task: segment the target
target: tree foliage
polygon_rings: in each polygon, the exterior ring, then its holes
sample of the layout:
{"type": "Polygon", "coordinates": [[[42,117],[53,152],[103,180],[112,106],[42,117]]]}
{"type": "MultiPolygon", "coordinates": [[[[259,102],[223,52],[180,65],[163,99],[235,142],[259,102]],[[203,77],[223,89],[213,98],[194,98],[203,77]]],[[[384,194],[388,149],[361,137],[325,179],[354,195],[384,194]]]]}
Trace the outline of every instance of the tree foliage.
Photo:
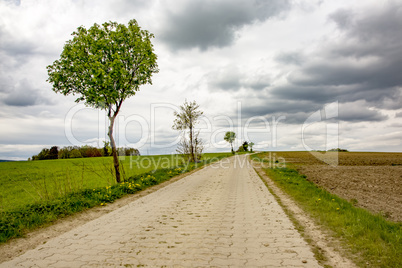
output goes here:
{"type": "Polygon", "coordinates": [[[248,152],[248,143],[249,142],[245,141],[242,146],[243,146],[244,151],[247,152],[248,152]]]}
{"type": "Polygon", "coordinates": [[[128,26],[114,22],[107,22],[101,25],[95,24],[88,29],[81,26],[72,34],[74,38],[66,43],[59,59],[47,67],[49,76],[48,80],[53,86],[53,90],[64,95],[77,95],[76,102],[83,102],[88,106],[105,110],[110,122],[108,133],[111,144],[117,182],[120,182],[119,162],[117,155],[117,148],[113,136],[113,127],[115,119],[121,108],[123,101],[137,92],[140,86],[147,83],[152,84],[152,74],[158,72],[156,60],[157,60],[151,41],[154,35],[145,30],[141,30],[136,20],[130,20],[128,26]]]}
{"type": "Polygon", "coordinates": [[[248,152],[249,143],[246,141],[244,142],[242,143],[244,144],[240,145],[240,146],[237,151],[238,152],[248,152]]]}
{"type": "Polygon", "coordinates": [[[35,160],[45,160],[50,159],[50,150],[46,148],[43,148],[39,154],[37,155],[32,156],[32,160],[34,161],[35,160]]]}
{"type": "Polygon", "coordinates": [[[244,149],[243,145],[240,145],[237,151],[235,152],[245,152],[244,149]]]}
{"type": "Polygon", "coordinates": [[[197,101],[189,102],[186,100],[182,106],[180,106],[180,112],[174,112],[175,119],[172,127],[174,130],[178,130],[183,131],[183,136],[181,142],[179,142],[177,152],[184,155],[188,155],[190,160],[194,162],[198,161],[201,157],[203,149],[202,141],[199,137],[200,132],[195,130],[195,125],[199,123],[199,119],[203,114],[203,112],[199,110],[199,105],[195,102],[197,101]],[[188,129],[188,140],[185,134],[188,129]]]}
{"type": "Polygon", "coordinates": [[[248,145],[250,148],[250,152],[253,152],[253,146],[256,145],[252,142],[251,141],[248,145]]]}
{"type": "Polygon", "coordinates": [[[236,138],[236,134],[233,132],[229,131],[225,133],[224,140],[228,142],[229,144],[230,142],[231,148],[232,153],[234,153],[233,144],[233,142],[234,142],[236,138]]]}
{"type": "Polygon", "coordinates": [[[56,146],[52,146],[49,151],[49,159],[58,159],[58,147],[56,146]]]}

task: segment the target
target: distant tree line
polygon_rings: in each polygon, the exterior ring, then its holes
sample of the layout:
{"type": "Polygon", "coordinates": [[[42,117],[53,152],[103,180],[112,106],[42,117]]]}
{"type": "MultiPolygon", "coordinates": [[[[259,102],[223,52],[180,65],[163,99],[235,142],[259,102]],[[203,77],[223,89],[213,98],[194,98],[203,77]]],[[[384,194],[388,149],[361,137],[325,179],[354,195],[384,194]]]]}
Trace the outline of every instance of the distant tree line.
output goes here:
{"type": "Polygon", "coordinates": [[[311,150],[314,152],[349,152],[347,149],[335,148],[325,151],[326,150],[311,150]]]}
{"type": "Polygon", "coordinates": [[[254,144],[253,142],[249,142],[245,141],[238,149],[236,152],[253,152],[253,148],[254,144]]]}
{"type": "MultiPolygon", "coordinates": [[[[54,146],[49,149],[47,148],[42,149],[40,153],[31,157],[32,161],[38,160],[59,159],[80,158],[97,157],[112,156],[112,149],[110,146],[109,142],[106,142],[103,148],[98,148],[91,146],[86,145],[82,146],[68,146],[61,148],[54,146]]],[[[129,155],[140,156],[140,151],[139,153],[138,149],[127,147],[118,147],[118,155],[123,156],[131,156],[129,155]]]]}
{"type": "Polygon", "coordinates": [[[348,150],[346,149],[336,148],[334,148],[327,151],[332,152],[348,152],[348,150]]]}

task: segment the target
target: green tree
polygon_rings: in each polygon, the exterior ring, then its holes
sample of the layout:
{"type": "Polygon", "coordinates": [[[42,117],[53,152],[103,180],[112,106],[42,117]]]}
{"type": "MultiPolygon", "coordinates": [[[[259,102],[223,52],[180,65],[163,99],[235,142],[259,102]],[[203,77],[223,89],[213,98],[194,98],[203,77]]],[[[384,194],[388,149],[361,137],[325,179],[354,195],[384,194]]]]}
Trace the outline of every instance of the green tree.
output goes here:
{"type": "Polygon", "coordinates": [[[49,156],[50,150],[46,148],[43,148],[41,152],[38,155],[38,160],[45,160],[49,159],[49,156]]]}
{"type": "Polygon", "coordinates": [[[58,147],[56,146],[54,146],[50,148],[49,152],[48,159],[58,159],[58,147]]]}
{"type": "Polygon", "coordinates": [[[83,157],[79,149],[74,148],[74,149],[71,150],[70,154],[70,158],[81,158],[83,157]]]}
{"type": "Polygon", "coordinates": [[[158,71],[157,60],[151,41],[154,35],[145,30],[141,30],[136,20],[130,20],[128,26],[114,22],[108,22],[101,25],[95,24],[87,30],[81,26],[72,34],[74,38],[66,43],[59,59],[47,67],[49,77],[47,81],[53,85],[53,90],[64,95],[78,95],[76,102],[84,101],[87,106],[105,110],[109,119],[108,135],[111,143],[113,159],[117,182],[120,182],[119,161],[115,141],[113,137],[113,128],[115,120],[121,108],[123,101],[136,93],[143,84],[152,84],[151,76],[158,71]]]}
{"type": "Polygon", "coordinates": [[[112,148],[110,146],[110,142],[108,142],[104,141],[104,145],[102,154],[104,155],[102,156],[111,156],[112,154],[112,148]]]}
{"type": "Polygon", "coordinates": [[[249,142],[245,141],[242,146],[243,146],[244,151],[247,152],[248,152],[248,143],[249,142]]]}
{"type": "Polygon", "coordinates": [[[231,150],[232,154],[234,154],[233,143],[236,138],[236,134],[233,132],[230,131],[226,132],[224,139],[226,141],[231,144],[231,150]]]}
{"type": "Polygon", "coordinates": [[[172,128],[175,130],[181,130],[185,132],[188,128],[189,132],[189,140],[187,141],[184,133],[183,139],[179,145],[178,153],[187,154],[190,156],[190,161],[196,162],[200,157],[203,149],[201,139],[197,136],[199,136],[199,131],[195,133],[195,124],[199,123],[198,119],[202,116],[203,112],[199,110],[199,105],[195,102],[197,101],[189,102],[186,100],[184,104],[180,108],[181,112],[174,112],[175,119],[172,128]]]}
{"type": "Polygon", "coordinates": [[[61,148],[58,152],[58,158],[61,159],[66,159],[70,158],[70,152],[71,150],[67,147],[63,147],[65,148],[61,148]]]}
{"type": "Polygon", "coordinates": [[[255,143],[251,142],[247,145],[250,147],[250,152],[253,152],[253,148],[254,144],[255,143]]]}
{"type": "Polygon", "coordinates": [[[238,152],[245,152],[244,149],[243,145],[240,145],[237,151],[238,152]]]}

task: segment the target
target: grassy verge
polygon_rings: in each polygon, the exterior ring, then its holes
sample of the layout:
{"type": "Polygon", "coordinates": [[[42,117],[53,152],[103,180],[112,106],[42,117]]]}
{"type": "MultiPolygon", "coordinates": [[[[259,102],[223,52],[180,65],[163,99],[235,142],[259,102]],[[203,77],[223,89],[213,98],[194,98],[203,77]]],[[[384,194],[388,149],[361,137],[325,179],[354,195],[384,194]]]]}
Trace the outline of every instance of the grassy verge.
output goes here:
{"type": "MultiPolygon", "coordinates": [[[[319,224],[332,231],[333,234],[340,239],[346,249],[350,251],[356,263],[362,267],[402,267],[402,228],[401,224],[388,221],[380,215],[375,215],[363,209],[357,207],[345,200],[336,196],[308,181],[304,175],[298,173],[295,169],[289,168],[274,168],[265,168],[265,170],[268,176],[286,193],[293,197],[296,202],[319,224]]],[[[261,154],[251,156],[252,159],[262,162],[266,162],[261,154]]]]}
{"type": "MultiPolygon", "coordinates": [[[[0,183],[2,186],[0,189],[0,211],[7,211],[17,209],[39,201],[52,199],[61,197],[74,192],[91,188],[104,187],[115,184],[113,161],[111,157],[98,157],[94,158],[85,158],[33,161],[29,161],[0,163],[0,183]]],[[[177,166],[181,164],[183,160],[179,155],[157,155],[155,156],[144,156],[120,157],[121,166],[124,170],[123,177],[127,178],[159,168],[169,168],[177,166]]],[[[205,159],[215,157],[215,154],[205,154],[205,159]]]]}
{"type": "Polygon", "coordinates": [[[28,231],[52,222],[60,218],[100,205],[102,206],[114,201],[128,194],[133,194],[146,188],[164,182],[177,175],[188,172],[204,165],[221,159],[232,154],[215,154],[200,163],[193,164],[181,165],[173,167],[156,169],[145,173],[132,176],[126,179],[123,183],[106,186],[83,189],[72,192],[57,198],[40,200],[16,209],[0,212],[0,243],[3,243],[12,238],[23,236],[28,231]]]}

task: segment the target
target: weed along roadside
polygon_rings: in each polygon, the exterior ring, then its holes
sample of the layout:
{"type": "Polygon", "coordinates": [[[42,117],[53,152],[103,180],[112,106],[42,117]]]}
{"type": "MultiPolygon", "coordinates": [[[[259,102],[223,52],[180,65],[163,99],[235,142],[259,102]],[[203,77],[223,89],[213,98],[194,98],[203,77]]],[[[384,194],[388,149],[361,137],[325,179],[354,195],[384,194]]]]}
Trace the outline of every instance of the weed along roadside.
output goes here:
{"type": "Polygon", "coordinates": [[[286,165],[279,166],[271,162],[272,160],[267,153],[259,153],[261,154],[252,155],[251,159],[258,163],[262,163],[263,170],[279,189],[292,198],[297,204],[321,229],[330,234],[338,243],[343,249],[339,252],[347,252],[348,257],[354,261],[359,267],[402,267],[402,245],[401,241],[402,233],[402,228],[401,223],[392,222],[379,215],[355,206],[353,203],[339,197],[318,186],[309,180],[305,175],[301,174],[290,165],[286,165]]]}
{"type": "Polygon", "coordinates": [[[64,196],[51,199],[43,199],[15,209],[1,211],[0,226],[0,243],[3,243],[13,238],[24,236],[28,232],[37,228],[53,222],[59,219],[96,206],[105,206],[126,195],[133,194],[153,186],[169,180],[174,177],[200,168],[207,164],[220,160],[232,154],[208,154],[205,160],[195,163],[177,165],[173,167],[156,169],[140,174],[131,176],[121,183],[99,187],[94,187],[83,189],[69,193],[64,196]]]}

